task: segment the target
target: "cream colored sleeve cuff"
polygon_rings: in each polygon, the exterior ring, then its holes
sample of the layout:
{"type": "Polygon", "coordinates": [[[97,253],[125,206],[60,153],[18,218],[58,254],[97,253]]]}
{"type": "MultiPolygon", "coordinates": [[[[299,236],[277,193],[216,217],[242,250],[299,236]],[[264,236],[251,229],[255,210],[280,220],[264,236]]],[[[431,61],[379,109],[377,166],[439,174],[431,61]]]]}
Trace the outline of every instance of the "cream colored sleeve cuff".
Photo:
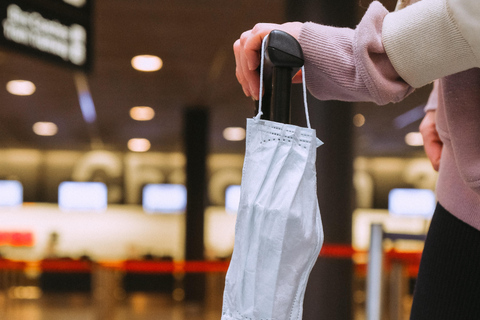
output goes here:
{"type": "Polygon", "coordinates": [[[465,39],[454,18],[459,18],[452,15],[448,7],[447,0],[423,0],[404,9],[388,14],[383,21],[382,39],[387,55],[398,74],[410,85],[417,88],[425,85],[439,78],[475,67],[480,66],[470,45],[465,39]]]}

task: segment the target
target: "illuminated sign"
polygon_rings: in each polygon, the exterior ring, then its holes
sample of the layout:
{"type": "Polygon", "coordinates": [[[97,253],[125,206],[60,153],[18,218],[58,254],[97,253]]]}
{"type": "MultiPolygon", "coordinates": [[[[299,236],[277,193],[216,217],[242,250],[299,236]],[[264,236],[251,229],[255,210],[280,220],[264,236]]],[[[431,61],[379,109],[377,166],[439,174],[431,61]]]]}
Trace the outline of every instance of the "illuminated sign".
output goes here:
{"type": "Polygon", "coordinates": [[[26,232],[6,231],[0,231],[0,246],[26,247],[32,247],[34,244],[34,237],[32,232],[26,232]]]}
{"type": "Polygon", "coordinates": [[[178,184],[148,184],[143,188],[142,198],[142,204],[145,211],[153,213],[153,212],[168,213],[178,213],[184,211],[186,207],[187,195],[185,186],[178,184]]]}
{"type": "Polygon", "coordinates": [[[82,0],[51,0],[47,1],[19,0],[2,0],[0,4],[0,20],[1,24],[0,45],[17,51],[24,52],[72,67],[88,70],[90,66],[91,54],[90,1],[82,0]]]}

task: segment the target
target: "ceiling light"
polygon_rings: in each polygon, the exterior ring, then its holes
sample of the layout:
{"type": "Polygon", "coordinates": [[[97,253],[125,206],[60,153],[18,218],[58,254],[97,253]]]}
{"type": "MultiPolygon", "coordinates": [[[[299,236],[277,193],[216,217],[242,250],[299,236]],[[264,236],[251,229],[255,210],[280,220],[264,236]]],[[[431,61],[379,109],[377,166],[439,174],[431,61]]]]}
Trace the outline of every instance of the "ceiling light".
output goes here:
{"type": "Polygon", "coordinates": [[[56,124],[51,122],[36,122],[33,126],[33,130],[35,134],[42,136],[51,136],[55,135],[58,131],[58,128],[56,124]]]}
{"type": "Polygon", "coordinates": [[[405,137],[405,141],[407,145],[412,146],[423,146],[423,138],[420,132],[409,132],[405,137]]]}
{"type": "Polygon", "coordinates": [[[223,136],[226,140],[231,141],[240,141],[245,139],[245,129],[240,127],[229,127],[223,130],[223,136]]]}
{"type": "Polygon", "coordinates": [[[62,0],[66,3],[67,3],[71,5],[79,8],[84,6],[86,4],[86,0],[62,0]]]}
{"type": "Polygon", "coordinates": [[[137,106],[130,109],[130,115],[132,119],[139,121],[147,121],[153,119],[155,115],[155,111],[150,107],[146,106],[137,106]]]}
{"type": "Polygon", "coordinates": [[[12,80],[7,83],[6,88],[8,92],[14,95],[25,96],[31,95],[35,92],[36,88],[34,84],[30,81],[24,80],[12,80]]]}
{"type": "Polygon", "coordinates": [[[353,124],[357,127],[362,127],[365,123],[365,117],[361,114],[356,114],[353,118],[353,124]]]}
{"type": "Polygon", "coordinates": [[[134,152],[145,152],[149,150],[151,146],[151,144],[149,140],[148,139],[140,138],[133,138],[128,141],[128,149],[134,152]]]}
{"type": "Polygon", "coordinates": [[[132,58],[131,63],[133,68],[139,71],[149,72],[156,71],[162,68],[163,64],[162,60],[157,56],[151,55],[139,55],[132,58]]]}

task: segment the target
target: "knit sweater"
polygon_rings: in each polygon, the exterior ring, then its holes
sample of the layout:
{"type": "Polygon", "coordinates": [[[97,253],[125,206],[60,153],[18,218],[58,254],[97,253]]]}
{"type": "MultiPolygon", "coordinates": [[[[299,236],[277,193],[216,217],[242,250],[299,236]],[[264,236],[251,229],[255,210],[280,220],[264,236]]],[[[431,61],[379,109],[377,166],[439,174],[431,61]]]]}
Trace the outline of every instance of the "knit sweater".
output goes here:
{"type": "Polygon", "coordinates": [[[480,22],[480,0],[423,0],[391,14],[378,2],[373,2],[356,29],[330,27],[309,22],[304,24],[299,39],[305,58],[305,73],[308,90],[319,100],[371,101],[381,105],[402,100],[415,89],[438,79],[437,89],[431,101],[437,101],[437,129],[444,145],[441,158],[437,188],[437,199],[445,208],[459,219],[480,230],[480,71],[480,22]]]}

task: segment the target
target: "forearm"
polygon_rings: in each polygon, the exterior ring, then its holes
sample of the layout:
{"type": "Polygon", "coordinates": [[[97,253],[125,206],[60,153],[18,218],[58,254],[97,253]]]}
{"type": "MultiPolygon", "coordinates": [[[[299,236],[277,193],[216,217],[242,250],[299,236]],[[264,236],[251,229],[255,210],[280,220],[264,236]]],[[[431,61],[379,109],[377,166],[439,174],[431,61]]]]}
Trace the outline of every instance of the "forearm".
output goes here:
{"type": "Polygon", "coordinates": [[[476,0],[423,0],[404,9],[386,15],[383,24],[382,38],[385,49],[395,69],[405,81],[414,87],[420,87],[436,79],[476,67],[480,67],[480,40],[478,36],[480,32],[480,2],[476,0]]]}
{"type": "Polygon", "coordinates": [[[299,41],[302,46],[305,57],[305,69],[308,89],[317,98],[323,100],[363,101],[372,101],[378,104],[383,104],[400,101],[413,90],[398,74],[390,62],[382,43],[382,22],[388,12],[379,2],[373,2],[362,20],[355,30],[344,28],[336,28],[310,23],[305,23],[300,34],[299,41]]]}

